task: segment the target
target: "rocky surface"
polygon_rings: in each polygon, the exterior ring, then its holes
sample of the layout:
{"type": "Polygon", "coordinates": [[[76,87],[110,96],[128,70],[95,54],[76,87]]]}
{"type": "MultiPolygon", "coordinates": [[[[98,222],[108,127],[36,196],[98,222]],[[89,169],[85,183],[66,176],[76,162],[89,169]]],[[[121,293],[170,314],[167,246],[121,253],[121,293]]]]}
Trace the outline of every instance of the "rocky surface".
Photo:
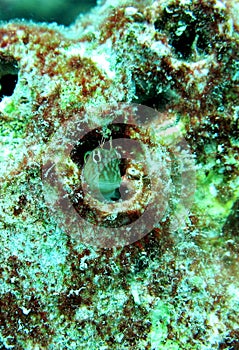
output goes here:
{"type": "MultiPolygon", "coordinates": [[[[239,304],[238,256],[239,252],[238,221],[238,94],[239,72],[238,48],[239,40],[238,5],[236,1],[106,1],[68,27],[51,24],[36,24],[23,21],[0,24],[0,179],[1,279],[0,318],[1,332],[0,339],[1,349],[211,349],[237,349],[239,342],[238,308],[239,304]],[[118,171],[109,169],[109,178],[120,171],[133,195],[125,198],[131,203],[120,217],[126,203],[120,199],[116,220],[112,209],[115,204],[109,203],[104,212],[92,210],[92,197],[89,210],[80,202],[74,206],[85,218],[98,225],[98,217],[108,220],[101,230],[119,227],[140,217],[146,200],[153,199],[157,208],[167,199],[167,209],[147,234],[127,245],[91,244],[71,233],[70,217],[62,223],[55,212],[59,199],[54,197],[54,191],[59,189],[58,183],[52,187],[52,203],[44,197],[45,183],[42,170],[55,150],[61,152],[60,145],[68,145],[64,131],[71,120],[77,120],[77,127],[87,131],[86,136],[66,158],[62,186],[67,194],[81,194],[77,182],[82,174],[82,167],[89,153],[97,163],[95,148],[119,137],[137,141],[148,156],[147,169],[137,167],[132,160],[120,163],[118,171]],[[144,121],[135,126],[132,114],[126,115],[121,111],[134,104],[146,106],[144,121]],[[148,175],[153,173],[155,164],[159,164],[160,173],[165,175],[159,186],[158,199],[155,203],[154,181],[148,175]],[[129,127],[111,128],[115,119],[111,115],[113,110],[123,115],[124,121],[129,127]],[[183,156],[194,162],[189,170],[183,156]],[[148,191],[150,197],[141,197],[148,191]],[[188,188],[184,178],[189,179],[188,188]]],[[[81,238],[91,233],[82,225],[81,238]]]]}

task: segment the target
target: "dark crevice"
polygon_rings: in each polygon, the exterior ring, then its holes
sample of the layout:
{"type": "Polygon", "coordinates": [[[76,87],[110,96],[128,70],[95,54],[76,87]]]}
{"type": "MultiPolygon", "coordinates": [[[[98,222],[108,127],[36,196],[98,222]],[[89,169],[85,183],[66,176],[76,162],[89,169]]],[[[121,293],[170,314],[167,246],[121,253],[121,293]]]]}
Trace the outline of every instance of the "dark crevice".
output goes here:
{"type": "Polygon", "coordinates": [[[171,44],[174,48],[175,52],[178,56],[186,59],[186,58],[190,57],[190,56],[192,52],[192,46],[196,36],[195,27],[194,25],[189,25],[182,34],[177,36],[175,35],[171,41],[171,44]]]}
{"type": "Polygon", "coordinates": [[[193,54],[195,50],[201,55],[206,55],[211,53],[213,44],[211,39],[216,35],[217,28],[223,19],[223,13],[219,14],[215,11],[215,13],[211,13],[211,8],[205,7],[204,11],[201,11],[196,7],[190,9],[184,8],[179,8],[175,5],[171,5],[164,10],[154,24],[156,30],[167,34],[169,42],[174,50],[176,56],[180,59],[193,59],[193,54]]]}
{"type": "Polygon", "coordinates": [[[5,96],[11,96],[14,92],[18,79],[18,71],[17,62],[13,59],[11,58],[7,58],[3,57],[5,58],[0,58],[0,103],[5,96]]]}
{"type": "Polygon", "coordinates": [[[143,91],[140,87],[136,86],[136,93],[137,99],[136,99],[131,102],[141,104],[148,107],[155,109],[160,112],[164,112],[168,107],[174,104],[178,99],[178,97],[174,91],[169,89],[170,88],[165,88],[165,91],[159,93],[155,92],[158,90],[157,89],[156,87],[147,92],[143,91]]]}

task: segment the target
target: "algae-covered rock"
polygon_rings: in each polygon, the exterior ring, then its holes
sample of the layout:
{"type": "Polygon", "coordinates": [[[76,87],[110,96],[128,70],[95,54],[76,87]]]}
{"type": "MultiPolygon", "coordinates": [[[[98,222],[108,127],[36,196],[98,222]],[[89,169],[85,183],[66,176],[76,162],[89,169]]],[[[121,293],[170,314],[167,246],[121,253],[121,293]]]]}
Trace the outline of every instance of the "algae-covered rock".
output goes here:
{"type": "Polygon", "coordinates": [[[0,312],[1,328],[0,343],[2,349],[211,349],[236,349],[239,343],[238,324],[239,288],[238,262],[239,246],[238,221],[238,157],[239,11],[237,1],[124,1],[102,1],[88,14],[81,16],[69,27],[46,23],[40,24],[24,21],[0,22],[0,215],[1,283],[0,312]]]}

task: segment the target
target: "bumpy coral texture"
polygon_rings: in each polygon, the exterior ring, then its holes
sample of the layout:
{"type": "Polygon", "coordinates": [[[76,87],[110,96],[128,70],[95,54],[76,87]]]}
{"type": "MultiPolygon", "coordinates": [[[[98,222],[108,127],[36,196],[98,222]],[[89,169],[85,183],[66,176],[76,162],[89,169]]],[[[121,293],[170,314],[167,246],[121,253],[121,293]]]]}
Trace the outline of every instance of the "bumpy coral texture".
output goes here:
{"type": "MultiPolygon", "coordinates": [[[[238,256],[239,250],[238,223],[238,95],[239,73],[238,47],[239,41],[238,5],[236,1],[133,1],[104,1],[89,14],[80,18],[70,27],[62,27],[55,24],[36,24],[23,21],[0,24],[0,131],[1,153],[0,223],[1,277],[0,318],[1,327],[0,344],[2,349],[205,349],[235,349],[239,342],[238,306],[239,302],[238,256]],[[85,116],[91,107],[100,108],[106,104],[115,105],[120,102],[143,104],[160,112],[160,119],[152,121],[156,130],[162,120],[179,127],[194,156],[196,165],[196,189],[194,203],[187,215],[183,226],[170,229],[170,217],[166,217],[145,237],[130,245],[113,249],[97,249],[77,241],[59,225],[43,197],[41,173],[42,157],[49,142],[62,123],[77,115],[85,116]]],[[[90,120],[84,117],[81,124],[90,129],[92,122],[101,124],[102,120],[90,120]]],[[[106,194],[115,190],[111,185],[106,194]]],[[[166,135],[162,143],[167,144],[166,135]]],[[[69,179],[73,176],[70,168],[69,179]]]]}

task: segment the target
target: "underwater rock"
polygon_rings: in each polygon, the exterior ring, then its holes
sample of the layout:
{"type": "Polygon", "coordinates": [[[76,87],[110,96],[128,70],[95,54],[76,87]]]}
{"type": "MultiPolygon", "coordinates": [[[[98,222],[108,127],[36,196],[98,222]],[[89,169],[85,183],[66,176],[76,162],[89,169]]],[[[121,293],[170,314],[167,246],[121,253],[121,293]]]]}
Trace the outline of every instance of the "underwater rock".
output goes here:
{"type": "Polygon", "coordinates": [[[238,203],[238,134],[239,38],[238,5],[236,1],[122,1],[101,1],[90,13],[79,17],[70,27],[21,21],[0,22],[0,118],[1,166],[0,173],[1,307],[0,316],[2,327],[0,343],[3,348],[82,349],[225,349],[238,342],[238,259],[239,245],[233,203],[238,203]],[[79,215],[85,220],[78,224],[79,215]]]}

